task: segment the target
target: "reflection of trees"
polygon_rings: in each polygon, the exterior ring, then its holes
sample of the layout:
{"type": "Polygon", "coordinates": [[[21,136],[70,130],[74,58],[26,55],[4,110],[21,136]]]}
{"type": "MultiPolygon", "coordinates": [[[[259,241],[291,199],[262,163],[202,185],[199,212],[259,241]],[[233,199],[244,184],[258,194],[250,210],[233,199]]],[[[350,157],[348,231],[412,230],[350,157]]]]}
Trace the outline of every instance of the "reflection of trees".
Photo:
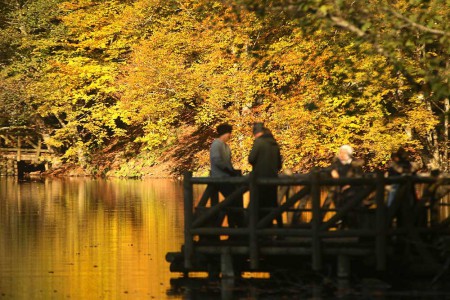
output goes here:
{"type": "Polygon", "coordinates": [[[57,290],[69,294],[75,291],[78,299],[103,298],[105,291],[118,292],[138,290],[142,293],[140,299],[152,292],[156,299],[162,298],[157,293],[165,293],[161,288],[161,282],[168,282],[170,277],[169,266],[165,259],[165,253],[179,249],[182,243],[183,232],[182,225],[183,220],[181,186],[170,181],[108,180],[100,180],[81,178],[70,178],[46,180],[42,182],[20,182],[0,179],[0,268],[6,268],[7,274],[0,274],[0,290],[4,291],[5,279],[15,283],[6,289],[22,294],[23,299],[33,298],[37,286],[42,290],[57,290]]]}
{"type": "Polygon", "coordinates": [[[47,241],[58,240],[63,233],[69,238],[60,240],[67,243],[82,239],[81,236],[95,234],[97,239],[101,236],[107,238],[118,239],[120,235],[140,235],[145,230],[157,231],[166,226],[168,215],[166,211],[170,202],[166,200],[180,198],[176,201],[172,201],[177,207],[169,210],[175,212],[180,209],[180,213],[170,214],[175,219],[169,223],[182,224],[182,197],[180,191],[176,191],[177,185],[171,181],[147,182],[136,180],[101,180],[81,178],[48,179],[40,182],[20,182],[8,179],[0,181],[0,195],[3,202],[0,207],[0,220],[2,227],[0,234],[0,241],[4,243],[13,236],[20,247],[20,240],[34,239],[37,243],[47,241]]]}

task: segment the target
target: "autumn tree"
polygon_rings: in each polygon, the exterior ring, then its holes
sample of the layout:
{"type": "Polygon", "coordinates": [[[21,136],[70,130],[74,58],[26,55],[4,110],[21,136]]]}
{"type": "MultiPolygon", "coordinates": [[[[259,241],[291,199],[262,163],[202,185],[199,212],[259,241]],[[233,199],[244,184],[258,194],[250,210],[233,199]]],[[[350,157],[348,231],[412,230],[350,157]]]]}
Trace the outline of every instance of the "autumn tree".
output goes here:
{"type": "Polygon", "coordinates": [[[25,124],[41,127],[49,136],[48,143],[62,152],[67,160],[88,162],[93,154],[118,149],[133,156],[149,153],[153,165],[166,152],[177,158],[180,168],[198,169],[206,174],[209,142],[213,139],[215,126],[223,121],[233,124],[235,129],[232,145],[236,167],[249,170],[246,158],[251,146],[251,122],[262,121],[272,130],[281,145],[286,167],[306,173],[314,166],[327,166],[341,144],[348,143],[354,146],[358,156],[365,159],[367,169],[383,168],[391,152],[401,144],[423,159],[424,165],[445,167],[448,160],[449,37],[448,20],[450,9],[444,0],[401,0],[397,1],[371,0],[367,2],[319,0],[222,0],[78,1],[44,0],[12,1],[2,0],[0,21],[0,65],[0,106],[5,113],[0,118],[2,125],[25,124]]]}
{"type": "MultiPolygon", "coordinates": [[[[252,13],[243,11],[238,12],[231,7],[218,1],[163,1],[147,1],[147,18],[152,18],[148,25],[150,34],[144,37],[134,49],[130,60],[125,69],[124,77],[122,81],[123,95],[121,99],[121,108],[129,125],[141,127],[143,131],[136,141],[142,143],[143,147],[151,150],[166,149],[179,142],[187,125],[196,128],[195,133],[198,139],[221,122],[228,121],[235,125],[236,160],[243,164],[246,158],[244,154],[239,155],[251,142],[248,132],[251,121],[245,114],[260,95],[260,84],[262,77],[255,67],[257,63],[253,52],[261,25],[252,13]]],[[[202,145],[200,149],[193,149],[193,151],[205,151],[209,145],[202,145]]],[[[196,156],[201,160],[204,166],[205,156],[196,156]]]]}
{"type": "Polygon", "coordinates": [[[311,34],[311,29],[321,28],[326,32],[349,33],[348,45],[358,44],[367,46],[359,48],[359,53],[371,56],[383,56],[387,64],[392,70],[391,75],[402,80],[397,92],[386,94],[385,99],[390,118],[400,117],[403,134],[424,159],[424,163],[432,167],[448,167],[448,118],[449,76],[448,66],[449,58],[449,23],[444,21],[450,17],[448,2],[444,0],[426,1],[390,1],[376,0],[363,2],[347,1],[269,1],[271,5],[282,11],[291,20],[298,23],[305,33],[311,34]],[[315,26],[302,27],[306,18],[315,26]]]}

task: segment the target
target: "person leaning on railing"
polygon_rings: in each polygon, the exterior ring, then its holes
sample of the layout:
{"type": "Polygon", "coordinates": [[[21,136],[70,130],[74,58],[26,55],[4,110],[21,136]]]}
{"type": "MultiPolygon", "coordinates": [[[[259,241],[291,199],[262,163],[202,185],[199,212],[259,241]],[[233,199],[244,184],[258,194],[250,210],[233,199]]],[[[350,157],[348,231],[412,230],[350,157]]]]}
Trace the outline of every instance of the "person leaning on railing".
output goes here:
{"type": "MultiPolygon", "coordinates": [[[[231,151],[228,142],[231,138],[232,130],[232,126],[226,123],[217,126],[216,128],[218,137],[212,142],[210,149],[210,162],[211,166],[210,175],[212,177],[229,177],[240,176],[241,172],[233,167],[231,159],[231,151]]],[[[232,209],[228,213],[228,221],[229,227],[243,227],[245,222],[242,210],[243,208],[243,201],[242,197],[238,197],[228,206],[232,209]]],[[[227,183],[221,183],[216,185],[219,191],[224,197],[228,197],[236,188],[235,184],[227,183]]]]}
{"type": "MultiPolygon", "coordinates": [[[[408,156],[404,148],[400,147],[397,151],[391,154],[391,159],[387,173],[387,177],[397,177],[403,175],[411,175],[415,174],[418,168],[416,164],[412,163],[408,158],[408,156]]],[[[397,194],[398,190],[400,186],[398,183],[394,183],[389,187],[389,191],[387,203],[388,207],[391,206],[397,194]]]]}
{"type": "MultiPolygon", "coordinates": [[[[274,178],[278,177],[278,173],[281,169],[282,165],[282,161],[279,146],[269,129],[264,127],[262,123],[254,123],[253,130],[254,142],[248,158],[249,163],[252,165],[252,174],[257,178],[274,178]]],[[[259,193],[259,205],[260,209],[259,218],[262,218],[271,212],[263,209],[265,208],[274,208],[278,206],[277,195],[277,186],[260,186],[259,193]]],[[[277,216],[276,220],[278,227],[283,227],[281,216],[277,216]]]]}
{"type": "MultiPolygon", "coordinates": [[[[348,145],[342,145],[339,149],[337,155],[330,168],[331,177],[336,179],[343,178],[354,178],[361,177],[363,173],[362,167],[365,161],[358,159],[354,159],[353,155],[354,151],[352,147],[348,145]]],[[[359,186],[354,186],[346,185],[342,186],[335,186],[330,189],[330,195],[333,197],[333,201],[337,210],[339,210],[349,201],[353,198],[361,187],[359,186]]],[[[346,216],[342,220],[342,226],[353,226],[357,221],[357,216],[355,212],[348,212],[346,216]]]]}

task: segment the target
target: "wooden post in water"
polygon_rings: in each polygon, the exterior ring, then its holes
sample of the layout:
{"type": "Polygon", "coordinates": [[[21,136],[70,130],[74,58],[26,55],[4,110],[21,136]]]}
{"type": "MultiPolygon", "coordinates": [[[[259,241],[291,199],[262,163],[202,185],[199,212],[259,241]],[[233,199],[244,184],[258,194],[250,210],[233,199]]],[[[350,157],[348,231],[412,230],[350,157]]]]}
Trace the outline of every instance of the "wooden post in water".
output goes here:
{"type": "Polygon", "coordinates": [[[230,248],[228,247],[224,247],[226,248],[222,248],[221,259],[221,268],[222,278],[232,278],[236,276],[235,271],[233,267],[233,258],[230,252],[230,248]]]}
{"type": "Polygon", "coordinates": [[[340,278],[348,278],[350,275],[350,260],[349,255],[345,254],[338,254],[337,259],[337,276],[340,278]]]}
{"type": "Polygon", "coordinates": [[[191,232],[191,228],[193,220],[193,187],[191,181],[192,176],[192,172],[185,172],[184,175],[183,185],[184,189],[184,234],[185,238],[184,251],[184,267],[188,270],[192,268],[193,246],[194,241],[193,240],[193,236],[191,232]]]}
{"type": "Polygon", "coordinates": [[[376,179],[376,262],[378,271],[384,271],[386,268],[386,249],[387,227],[387,210],[385,202],[385,189],[384,174],[378,171],[376,179]]]}
{"type": "Polygon", "coordinates": [[[320,271],[322,267],[322,255],[320,233],[321,219],[320,200],[321,194],[320,196],[319,173],[317,172],[311,172],[311,187],[312,209],[312,221],[311,219],[312,227],[312,265],[314,271],[320,271]]]}
{"type": "Polygon", "coordinates": [[[16,147],[18,147],[17,150],[17,161],[21,161],[21,138],[20,135],[17,139],[18,146],[16,147]]]}
{"type": "Polygon", "coordinates": [[[258,213],[259,208],[258,197],[259,199],[258,192],[258,187],[256,183],[256,178],[252,172],[250,175],[250,192],[249,215],[249,243],[250,251],[249,249],[250,263],[250,268],[254,270],[258,268],[259,255],[258,250],[257,236],[256,229],[257,231],[258,213]]]}

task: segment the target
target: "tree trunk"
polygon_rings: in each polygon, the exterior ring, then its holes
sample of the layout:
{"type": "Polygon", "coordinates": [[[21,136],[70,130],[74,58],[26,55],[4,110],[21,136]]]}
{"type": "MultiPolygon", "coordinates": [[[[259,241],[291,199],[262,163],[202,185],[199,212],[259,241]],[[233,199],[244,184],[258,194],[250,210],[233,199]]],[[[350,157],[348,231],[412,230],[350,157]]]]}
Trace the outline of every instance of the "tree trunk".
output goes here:
{"type": "Polygon", "coordinates": [[[444,146],[443,163],[443,167],[445,172],[448,172],[450,168],[449,161],[449,154],[448,150],[449,144],[449,122],[450,102],[448,97],[444,101],[444,146]]]}
{"type": "MultiPolygon", "coordinates": [[[[435,128],[429,132],[427,136],[427,143],[429,152],[431,157],[429,162],[427,166],[430,169],[441,169],[442,165],[442,160],[439,151],[439,143],[437,129],[435,128]]],[[[431,104],[430,104],[429,102],[428,106],[431,111],[431,104]]]]}

